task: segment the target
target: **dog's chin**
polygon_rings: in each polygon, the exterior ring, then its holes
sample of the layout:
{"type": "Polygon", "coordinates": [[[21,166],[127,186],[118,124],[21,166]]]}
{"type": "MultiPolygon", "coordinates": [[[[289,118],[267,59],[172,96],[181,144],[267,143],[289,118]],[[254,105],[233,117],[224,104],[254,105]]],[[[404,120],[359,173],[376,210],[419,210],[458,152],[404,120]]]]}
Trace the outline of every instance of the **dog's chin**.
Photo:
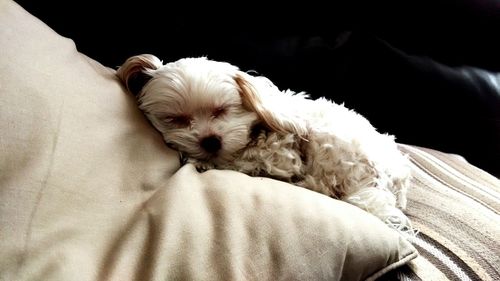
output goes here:
{"type": "Polygon", "coordinates": [[[207,154],[199,155],[201,154],[196,154],[196,156],[184,153],[181,153],[184,158],[189,158],[192,162],[192,160],[196,160],[196,162],[205,163],[210,164],[216,167],[224,167],[226,166],[233,161],[234,161],[235,157],[233,156],[228,155],[219,153],[207,154]]]}
{"type": "Polygon", "coordinates": [[[211,154],[207,154],[205,158],[199,159],[199,160],[213,164],[217,166],[221,166],[226,165],[231,162],[234,161],[235,157],[233,154],[224,151],[220,152],[211,154]]]}
{"type": "Polygon", "coordinates": [[[237,152],[231,152],[222,150],[215,153],[209,153],[202,150],[197,150],[183,149],[175,145],[169,144],[168,146],[180,152],[181,157],[183,162],[188,159],[193,160],[200,162],[209,163],[216,166],[224,166],[233,161],[236,157],[237,152]]]}

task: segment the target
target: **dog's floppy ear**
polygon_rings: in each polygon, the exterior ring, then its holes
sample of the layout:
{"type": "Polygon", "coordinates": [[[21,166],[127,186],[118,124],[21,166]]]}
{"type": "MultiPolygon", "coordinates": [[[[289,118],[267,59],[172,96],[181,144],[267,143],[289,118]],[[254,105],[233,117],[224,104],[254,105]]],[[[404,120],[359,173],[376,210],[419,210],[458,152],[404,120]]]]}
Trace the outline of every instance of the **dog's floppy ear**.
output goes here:
{"type": "Polygon", "coordinates": [[[152,77],[150,72],[157,69],[162,66],[162,62],[156,56],[149,54],[143,54],[130,57],[118,69],[116,74],[119,77],[126,87],[128,91],[137,96],[140,92],[143,87],[152,77]]]}
{"type": "Polygon", "coordinates": [[[247,109],[256,113],[264,124],[270,129],[277,132],[286,133],[291,133],[296,134],[304,138],[307,136],[307,128],[304,121],[298,117],[296,112],[293,113],[294,107],[303,96],[302,94],[296,95],[292,91],[282,93],[271,81],[264,77],[254,77],[240,71],[234,78],[239,90],[243,105],[247,109]]]}

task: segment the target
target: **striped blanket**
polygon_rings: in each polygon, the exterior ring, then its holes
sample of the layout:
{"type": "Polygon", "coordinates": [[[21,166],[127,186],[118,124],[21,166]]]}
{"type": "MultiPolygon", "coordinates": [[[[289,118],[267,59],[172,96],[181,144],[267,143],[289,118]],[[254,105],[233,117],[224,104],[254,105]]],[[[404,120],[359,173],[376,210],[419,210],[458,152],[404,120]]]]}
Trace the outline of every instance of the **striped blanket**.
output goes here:
{"type": "Polygon", "coordinates": [[[408,193],[408,207],[406,212],[420,232],[412,242],[419,252],[420,256],[407,265],[384,276],[379,280],[500,280],[500,180],[493,176],[471,165],[459,156],[444,153],[430,149],[413,146],[401,145],[400,149],[409,155],[413,165],[413,175],[412,186],[408,193]]]}

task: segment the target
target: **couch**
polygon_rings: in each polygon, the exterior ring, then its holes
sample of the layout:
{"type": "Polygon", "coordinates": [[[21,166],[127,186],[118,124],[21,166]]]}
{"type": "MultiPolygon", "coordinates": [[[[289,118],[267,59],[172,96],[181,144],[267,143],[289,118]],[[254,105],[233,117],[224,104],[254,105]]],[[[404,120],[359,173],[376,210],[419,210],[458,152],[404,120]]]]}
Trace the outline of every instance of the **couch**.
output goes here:
{"type": "Polygon", "coordinates": [[[341,1],[331,4],[287,4],[274,9],[268,6],[247,5],[242,9],[228,7],[220,3],[199,3],[193,6],[189,2],[169,3],[125,3],[115,0],[107,1],[105,5],[99,1],[44,2],[29,0],[18,0],[23,6],[61,34],[74,40],[79,50],[107,66],[115,68],[127,57],[141,53],[151,53],[168,62],[183,57],[204,55],[214,59],[229,61],[245,70],[254,70],[270,78],[280,87],[306,92],[315,97],[326,96],[360,111],[380,130],[396,135],[399,142],[427,147],[464,156],[468,161],[495,176],[500,178],[500,86],[500,61],[496,58],[500,43],[494,35],[500,27],[500,16],[495,1],[423,1],[409,3],[389,0],[382,3],[366,1],[341,1]]]}
{"type": "MultiPolygon", "coordinates": [[[[176,153],[165,146],[160,136],[147,121],[115,75],[116,67],[132,52],[139,51],[141,45],[135,39],[128,48],[121,44],[103,47],[115,50],[116,61],[107,61],[84,51],[84,45],[100,45],[99,37],[83,43],[51,27],[51,19],[42,20],[28,10],[32,2],[0,0],[0,185],[0,280],[495,280],[500,278],[500,200],[500,181],[491,173],[469,161],[470,157],[408,142],[400,142],[400,149],[412,159],[412,180],[406,212],[420,232],[415,238],[407,240],[369,214],[353,206],[317,193],[267,178],[251,177],[232,171],[210,171],[199,174],[192,165],[181,166],[176,153]]],[[[352,46],[358,40],[370,40],[353,33],[340,33],[339,48],[352,46]]],[[[398,55],[407,56],[375,38],[373,44],[398,55]]],[[[120,26],[118,21],[101,27],[111,33],[120,26]]],[[[155,47],[145,45],[139,52],[157,53],[155,47]]],[[[99,20],[99,16],[84,13],[89,20],[99,20]]],[[[248,38],[239,38],[234,44],[247,43],[248,38]]],[[[213,55],[222,59],[224,52],[220,50],[213,55]]],[[[322,50],[326,45],[319,39],[317,46],[322,50]]],[[[172,44],[182,39],[173,37],[172,44]]],[[[266,42],[274,44],[271,36],[266,42]]]]}

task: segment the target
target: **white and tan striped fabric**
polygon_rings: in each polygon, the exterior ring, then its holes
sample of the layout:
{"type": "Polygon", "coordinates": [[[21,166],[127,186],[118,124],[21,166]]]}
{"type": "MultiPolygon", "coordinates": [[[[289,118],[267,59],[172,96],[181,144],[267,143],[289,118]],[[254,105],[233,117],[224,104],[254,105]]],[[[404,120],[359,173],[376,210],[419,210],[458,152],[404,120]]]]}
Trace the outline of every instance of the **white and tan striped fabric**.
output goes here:
{"type": "Polygon", "coordinates": [[[407,212],[420,232],[412,242],[419,251],[420,256],[406,266],[382,278],[382,280],[500,280],[500,180],[465,161],[462,157],[416,146],[400,145],[401,150],[408,154],[413,164],[413,176],[412,187],[409,193],[409,204],[407,212]]]}

